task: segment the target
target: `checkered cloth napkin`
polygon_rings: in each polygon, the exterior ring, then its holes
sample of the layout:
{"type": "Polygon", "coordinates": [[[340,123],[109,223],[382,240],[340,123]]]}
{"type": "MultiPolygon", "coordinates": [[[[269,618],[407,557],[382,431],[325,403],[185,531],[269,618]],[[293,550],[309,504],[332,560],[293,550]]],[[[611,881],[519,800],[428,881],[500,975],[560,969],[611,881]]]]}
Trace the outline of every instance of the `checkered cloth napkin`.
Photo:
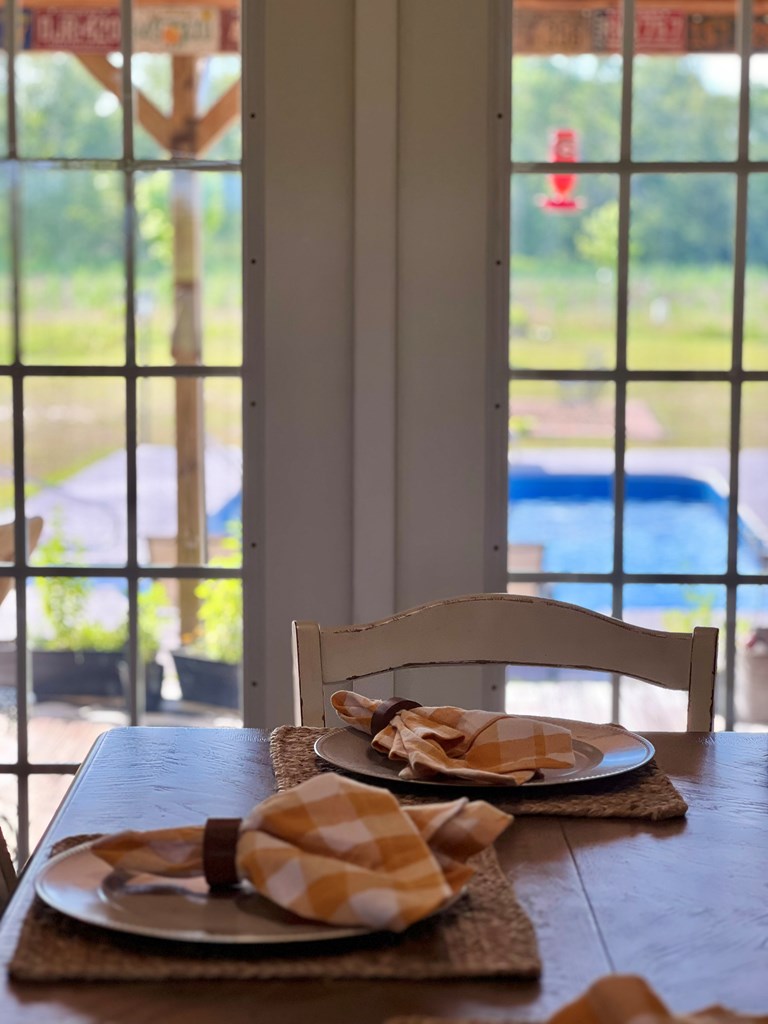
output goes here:
{"type": "MultiPolygon", "coordinates": [[[[673,1014],[659,998],[647,982],[638,975],[607,975],[594,982],[582,996],[557,1011],[548,1019],[547,1024],[768,1024],[768,1015],[741,1015],[720,1006],[714,1006],[688,1014],[673,1014]]],[[[410,1015],[389,1018],[385,1024],[491,1024],[491,1022],[464,1018],[454,1019],[410,1015]]]]}
{"type": "Polygon", "coordinates": [[[768,1024],[768,1016],[741,1016],[719,1006],[712,1007],[687,1015],[676,1015],[670,1012],[646,981],[640,977],[631,975],[609,975],[597,981],[578,999],[562,1008],[550,1018],[549,1024],[740,1024],[768,1024]]]}
{"type": "MultiPolygon", "coordinates": [[[[256,806],[240,824],[233,839],[236,877],[247,881],[264,897],[301,917],[336,925],[400,931],[449,903],[475,872],[465,861],[491,844],[513,818],[482,801],[462,800],[405,808],[385,789],[369,786],[333,773],[323,773],[256,806]]],[[[125,832],[98,840],[92,850],[113,868],[131,873],[183,878],[204,873],[204,827],[181,827],[148,832],[125,832]]]]}
{"type": "MultiPolygon", "coordinates": [[[[567,729],[538,720],[492,712],[446,707],[418,707],[399,711],[372,739],[372,748],[405,765],[399,774],[402,779],[430,779],[444,775],[485,784],[521,784],[533,778],[541,768],[572,768],[575,763],[571,734],[567,729]]],[[[370,735],[372,719],[382,701],[372,700],[351,691],[338,691],[332,695],[332,705],[343,722],[370,735]]]]}

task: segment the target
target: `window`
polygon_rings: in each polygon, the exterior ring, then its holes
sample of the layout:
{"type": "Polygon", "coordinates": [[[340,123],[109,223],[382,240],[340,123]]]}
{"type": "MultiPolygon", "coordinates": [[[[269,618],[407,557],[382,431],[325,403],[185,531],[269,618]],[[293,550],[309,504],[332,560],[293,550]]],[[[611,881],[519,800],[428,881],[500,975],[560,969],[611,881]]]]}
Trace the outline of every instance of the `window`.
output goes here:
{"type": "MultiPolygon", "coordinates": [[[[686,2],[666,10],[642,0],[580,8],[559,0],[515,0],[511,24],[512,124],[509,361],[508,587],[579,603],[642,625],[675,630],[710,624],[721,627],[721,669],[717,692],[717,726],[754,729],[768,727],[768,489],[768,340],[764,328],[768,254],[765,244],[766,161],[765,112],[768,108],[768,41],[763,17],[736,3],[713,16],[686,2]]],[[[511,669],[507,689],[508,707],[552,708],[553,686],[563,713],[582,718],[586,699],[592,715],[639,728],[684,728],[683,706],[657,705],[631,682],[572,674],[551,685],[511,669]]]]}
{"type": "Polygon", "coordinates": [[[41,7],[8,6],[2,12],[0,164],[0,525],[11,541],[0,549],[0,586],[7,590],[0,612],[0,820],[20,864],[44,828],[78,764],[100,731],[122,724],[240,724],[242,720],[242,547],[243,377],[239,0],[176,7],[117,0],[95,9],[63,0],[41,7]]]}

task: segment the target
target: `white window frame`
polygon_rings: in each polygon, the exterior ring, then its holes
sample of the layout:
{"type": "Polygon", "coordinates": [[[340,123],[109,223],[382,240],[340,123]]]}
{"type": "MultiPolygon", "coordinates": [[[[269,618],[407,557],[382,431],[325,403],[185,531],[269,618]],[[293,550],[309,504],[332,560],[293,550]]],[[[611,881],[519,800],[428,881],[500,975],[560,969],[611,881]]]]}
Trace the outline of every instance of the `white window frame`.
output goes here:
{"type": "MultiPolygon", "coordinates": [[[[508,369],[508,326],[495,365],[505,364],[505,386],[516,380],[566,381],[571,380],[611,382],[615,389],[614,439],[615,509],[613,546],[614,570],[608,573],[509,573],[507,582],[594,582],[612,585],[612,615],[622,617],[622,586],[628,583],[662,583],[715,584],[726,588],[725,622],[719,639],[724,658],[724,716],[726,729],[732,729],[735,721],[734,690],[736,658],[737,587],[745,585],[768,585],[765,576],[740,573],[737,564],[741,398],[744,383],[768,381],[768,371],[744,370],[742,358],[747,229],[747,191],[750,174],[768,171],[768,161],[750,161],[748,147],[749,115],[749,61],[752,43],[752,0],[741,0],[737,20],[737,51],[742,57],[738,114],[737,156],[731,161],[636,161],[631,154],[633,34],[636,0],[623,0],[621,132],[618,161],[580,162],[575,169],[585,173],[607,173],[617,175],[619,182],[619,212],[616,367],[612,370],[564,370],[508,369]],[[732,351],[732,368],[711,371],[633,370],[627,367],[627,332],[630,187],[633,173],[658,173],[693,174],[702,171],[727,174],[736,177],[732,351]],[[617,568],[623,561],[623,511],[624,507],[626,398],[628,385],[635,382],[696,382],[711,381],[728,384],[731,392],[729,453],[730,457],[727,566],[724,573],[692,575],[677,573],[630,573],[617,568]]],[[[547,175],[555,169],[574,171],[574,165],[535,161],[511,161],[508,165],[510,175],[547,175]]],[[[500,31],[510,43],[510,57],[502,66],[505,93],[510,96],[515,84],[511,81],[512,2],[500,16],[500,31]]],[[[619,681],[614,679],[612,715],[615,721],[619,716],[619,681]]],[[[506,317],[510,302],[501,297],[506,317]]],[[[509,231],[509,214],[502,221],[509,231]]]]}

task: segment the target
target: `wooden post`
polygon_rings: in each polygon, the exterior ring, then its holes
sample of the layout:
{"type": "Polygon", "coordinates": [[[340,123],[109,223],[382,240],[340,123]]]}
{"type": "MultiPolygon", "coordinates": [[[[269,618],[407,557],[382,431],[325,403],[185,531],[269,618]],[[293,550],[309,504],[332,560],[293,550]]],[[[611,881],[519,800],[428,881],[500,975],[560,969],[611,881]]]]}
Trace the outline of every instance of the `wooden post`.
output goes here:
{"type": "MultiPolygon", "coordinates": [[[[175,319],[172,338],[172,352],[175,363],[180,366],[196,366],[202,363],[202,337],[200,285],[201,273],[200,223],[201,219],[200,182],[196,171],[175,169],[172,180],[172,201],[175,319]]],[[[177,559],[179,565],[202,564],[206,561],[206,534],[203,379],[193,377],[176,379],[177,524],[177,559]]],[[[173,100],[171,146],[173,155],[196,156],[197,90],[197,60],[193,57],[175,55],[172,59],[173,71],[173,100]]],[[[179,590],[180,633],[182,645],[191,642],[196,631],[198,606],[194,580],[181,580],[179,590]]]]}

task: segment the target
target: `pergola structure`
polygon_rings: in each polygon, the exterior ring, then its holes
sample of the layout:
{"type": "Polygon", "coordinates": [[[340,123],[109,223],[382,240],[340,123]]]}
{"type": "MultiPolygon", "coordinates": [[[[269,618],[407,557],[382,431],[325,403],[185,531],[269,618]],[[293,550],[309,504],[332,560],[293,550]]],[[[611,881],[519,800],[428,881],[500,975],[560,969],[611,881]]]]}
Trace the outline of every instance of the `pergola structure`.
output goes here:
{"type": "MultiPolygon", "coordinates": [[[[166,114],[138,88],[133,89],[134,119],[173,158],[200,159],[240,115],[240,81],[234,83],[206,110],[198,110],[198,83],[200,59],[219,53],[240,52],[240,0],[206,0],[202,5],[178,0],[134,0],[131,11],[133,52],[152,52],[170,55],[172,72],[172,99],[170,112],[166,114]]],[[[122,22],[119,0],[25,0],[17,8],[17,50],[71,52],[103,87],[122,101],[123,72],[108,60],[108,55],[122,50],[122,22]]],[[[198,174],[188,169],[175,167],[172,173],[174,312],[171,352],[176,366],[194,366],[202,364],[200,205],[198,174]]],[[[204,564],[207,555],[204,448],[204,413],[201,377],[176,377],[177,529],[177,560],[180,565],[204,564]]],[[[192,580],[182,580],[180,590],[180,623],[182,642],[190,640],[197,625],[197,607],[192,580]]]]}

